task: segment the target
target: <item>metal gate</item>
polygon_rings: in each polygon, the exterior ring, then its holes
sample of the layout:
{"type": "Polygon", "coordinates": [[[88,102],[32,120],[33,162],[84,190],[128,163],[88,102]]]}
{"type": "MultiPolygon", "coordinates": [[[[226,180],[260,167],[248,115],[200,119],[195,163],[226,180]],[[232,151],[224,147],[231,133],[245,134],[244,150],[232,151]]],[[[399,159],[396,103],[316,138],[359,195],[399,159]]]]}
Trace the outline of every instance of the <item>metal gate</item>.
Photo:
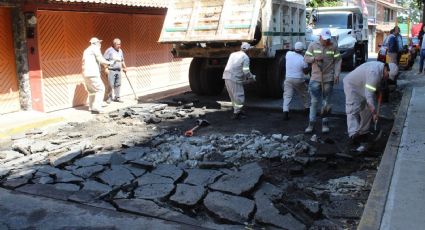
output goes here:
{"type": "Polygon", "coordinates": [[[15,56],[14,51],[12,26],[11,17],[11,11],[7,8],[0,8],[0,44],[2,44],[0,47],[0,52],[1,56],[0,61],[0,114],[3,114],[12,112],[20,110],[19,95],[17,77],[16,71],[15,56]]]}
{"type": "MultiPolygon", "coordinates": [[[[135,89],[140,94],[152,90],[162,88],[167,86],[181,84],[187,81],[188,60],[174,59],[170,53],[171,46],[159,44],[158,40],[164,18],[164,15],[118,14],[110,13],[37,11],[38,23],[38,43],[40,51],[40,60],[43,82],[44,111],[49,111],[71,107],[85,104],[87,99],[87,93],[84,87],[81,71],[81,60],[84,49],[88,47],[90,38],[97,37],[102,40],[102,53],[111,45],[114,38],[120,38],[122,42],[122,47],[128,68],[127,74],[135,89]]],[[[128,95],[133,92],[124,78],[122,84],[122,95],[128,95]]]]}

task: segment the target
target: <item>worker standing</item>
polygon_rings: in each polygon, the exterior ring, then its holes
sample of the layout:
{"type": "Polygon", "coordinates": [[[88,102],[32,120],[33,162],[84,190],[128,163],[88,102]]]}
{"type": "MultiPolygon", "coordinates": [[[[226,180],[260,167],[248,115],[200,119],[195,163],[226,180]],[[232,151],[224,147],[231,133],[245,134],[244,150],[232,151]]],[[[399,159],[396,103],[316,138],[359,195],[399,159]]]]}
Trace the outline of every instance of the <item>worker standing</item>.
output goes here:
{"type": "Polygon", "coordinates": [[[104,58],[110,61],[115,61],[115,64],[108,66],[107,70],[109,86],[110,86],[107,103],[109,103],[112,101],[119,102],[123,102],[120,97],[121,78],[121,69],[125,74],[127,71],[126,64],[125,64],[123,52],[121,48],[121,40],[116,37],[113,41],[113,45],[106,50],[104,54],[104,58]]]}
{"type": "Polygon", "coordinates": [[[394,63],[398,65],[398,55],[401,50],[399,50],[398,33],[399,33],[398,28],[399,27],[394,27],[393,32],[392,34],[391,32],[388,38],[388,51],[389,63],[394,63]]]}
{"type": "Polygon", "coordinates": [[[90,47],[86,48],[83,54],[82,63],[82,70],[85,82],[86,88],[89,94],[89,108],[92,114],[97,114],[101,113],[101,108],[105,91],[105,87],[101,79],[100,68],[101,70],[101,64],[108,65],[114,64],[114,61],[109,61],[105,59],[102,55],[100,50],[102,41],[95,37],[90,39],[90,47]]]}
{"type": "Polygon", "coordinates": [[[326,28],[320,32],[320,40],[310,44],[305,54],[304,58],[305,62],[312,64],[312,70],[309,85],[309,89],[311,101],[308,126],[305,130],[305,133],[312,133],[313,131],[316,120],[317,108],[319,100],[321,99],[322,131],[324,134],[329,132],[328,120],[327,116],[331,110],[330,100],[333,89],[333,84],[338,84],[341,70],[341,57],[336,45],[332,40],[330,29],[326,28]]]}
{"type": "Polygon", "coordinates": [[[286,62],[286,69],[284,85],[283,100],[283,119],[288,121],[289,117],[289,106],[291,102],[294,95],[294,90],[301,97],[305,110],[309,110],[309,106],[308,93],[307,86],[305,82],[305,76],[308,72],[308,64],[304,60],[303,54],[304,46],[303,42],[296,42],[294,47],[296,51],[288,51],[285,56],[286,62]]]}
{"type": "Polygon", "coordinates": [[[241,46],[241,51],[233,52],[230,56],[227,63],[223,74],[223,78],[225,81],[226,88],[229,94],[230,99],[231,99],[234,112],[231,118],[234,119],[241,119],[245,117],[242,112],[243,104],[244,106],[245,98],[243,84],[247,81],[251,80],[255,80],[255,76],[250,71],[250,61],[247,52],[251,47],[249,43],[243,42],[241,46]]]}
{"type": "Polygon", "coordinates": [[[368,133],[371,121],[372,120],[377,121],[378,117],[378,112],[375,106],[375,95],[382,83],[388,79],[394,80],[398,72],[398,68],[396,64],[392,63],[387,64],[377,61],[373,61],[362,64],[344,78],[343,83],[346,102],[347,125],[348,129],[348,134],[352,143],[353,143],[364,135],[368,133]]]}

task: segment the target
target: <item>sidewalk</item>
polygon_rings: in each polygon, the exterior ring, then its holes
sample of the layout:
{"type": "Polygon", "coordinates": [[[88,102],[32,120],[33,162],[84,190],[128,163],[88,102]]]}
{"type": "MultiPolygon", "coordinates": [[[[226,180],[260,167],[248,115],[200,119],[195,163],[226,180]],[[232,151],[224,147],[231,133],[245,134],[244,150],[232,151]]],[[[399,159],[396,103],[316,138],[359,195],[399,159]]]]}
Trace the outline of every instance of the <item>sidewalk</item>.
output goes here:
{"type": "Polygon", "coordinates": [[[404,79],[398,82],[407,86],[397,115],[382,158],[365,208],[358,229],[365,230],[402,230],[406,229],[413,230],[419,230],[424,229],[425,223],[425,201],[424,197],[425,191],[425,88],[425,75],[416,75],[417,71],[417,63],[404,79]]]}
{"type": "Polygon", "coordinates": [[[413,88],[411,99],[407,111],[407,115],[396,160],[390,188],[380,229],[390,230],[391,229],[408,229],[412,230],[417,229],[424,229],[425,223],[425,200],[424,196],[425,192],[425,153],[424,149],[425,145],[425,87],[413,88]]]}

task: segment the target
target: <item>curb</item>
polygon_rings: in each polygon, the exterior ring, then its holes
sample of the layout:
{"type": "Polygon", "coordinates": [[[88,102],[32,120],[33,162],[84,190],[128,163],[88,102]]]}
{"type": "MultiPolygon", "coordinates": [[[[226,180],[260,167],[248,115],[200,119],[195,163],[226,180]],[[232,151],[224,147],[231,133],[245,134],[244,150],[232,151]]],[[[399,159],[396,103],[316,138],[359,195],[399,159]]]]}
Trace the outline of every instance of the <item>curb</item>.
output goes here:
{"type": "Polygon", "coordinates": [[[412,94],[412,88],[407,88],[404,94],[401,102],[389,137],[380,163],[378,167],[378,170],[373,183],[372,188],[370,193],[357,229],[364,230],[376,230],[380,229],[381,223],[384,213],[387,199],[391,183],[396,160],[406,118],[412,94]]]}
{"type": "Polygon", "coordinates": [[[65,117],[52,117],[54,118],[49,118],[40,120],[38,121],[20,125],[4,130],[0,130],[0,139],[4,139],[16,134],[21,133],[27,131],[31,129],[39,128],[56,123],[60,122],[65,121],[65,117]]]}

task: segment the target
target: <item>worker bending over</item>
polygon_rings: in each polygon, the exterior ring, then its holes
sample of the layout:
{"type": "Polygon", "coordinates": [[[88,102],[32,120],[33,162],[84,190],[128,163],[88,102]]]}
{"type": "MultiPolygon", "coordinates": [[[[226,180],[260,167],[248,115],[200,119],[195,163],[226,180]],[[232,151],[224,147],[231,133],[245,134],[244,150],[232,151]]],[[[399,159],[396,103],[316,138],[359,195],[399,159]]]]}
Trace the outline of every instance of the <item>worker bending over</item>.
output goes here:
{"type": "Polygon", "coordinates": [[[362,136],[368,133],[369,131],[371,120],[377,121],[378,117],[378,112],[375,106],[375,95],[382,83],[388,79],[394,80],[398,72],[398,66],[394,63],[384,63],[377,61],[373,61],[362,64],[344,78],[343,83],[346,100],[346,109],[348,133],[351,143],[355,143],[362,136]]]}

